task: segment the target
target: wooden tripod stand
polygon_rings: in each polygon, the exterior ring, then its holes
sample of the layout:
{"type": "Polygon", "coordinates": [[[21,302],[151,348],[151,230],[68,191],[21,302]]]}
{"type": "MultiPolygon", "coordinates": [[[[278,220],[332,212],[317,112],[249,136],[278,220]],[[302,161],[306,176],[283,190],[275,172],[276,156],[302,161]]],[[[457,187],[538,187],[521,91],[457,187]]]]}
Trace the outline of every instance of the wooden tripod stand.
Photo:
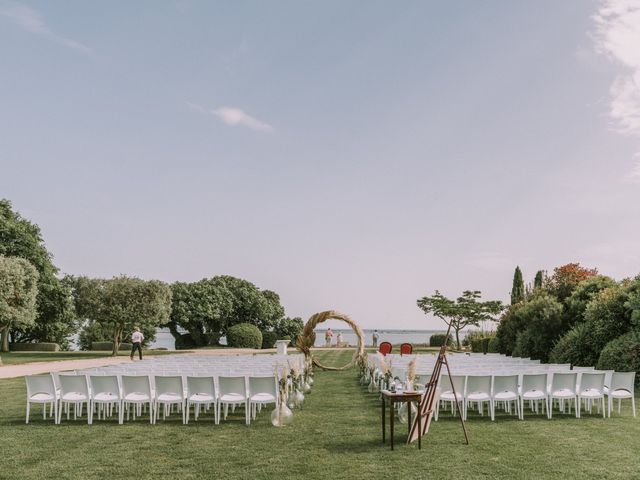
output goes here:
{"type": "MultiPolygon", "coordinates": [[[[450,335],[451,325],[449,325],[443,344],[440,349],[432,374],[429,381],[425,386],[425,392],[420,403],[418,412],[413,422],[407,443],[411,443],[424,435],[428,432],[431,420],[436,405],[439,400],[439,394],[437,389],[441,372],[442,365],[445,364],[450,380],[451,374],[446,354],[446,350],[450,335]]],[[[462,412],[453,380],[451,382],[456,410],[460,418],[466,444],[470,444],[462,412]]]]}

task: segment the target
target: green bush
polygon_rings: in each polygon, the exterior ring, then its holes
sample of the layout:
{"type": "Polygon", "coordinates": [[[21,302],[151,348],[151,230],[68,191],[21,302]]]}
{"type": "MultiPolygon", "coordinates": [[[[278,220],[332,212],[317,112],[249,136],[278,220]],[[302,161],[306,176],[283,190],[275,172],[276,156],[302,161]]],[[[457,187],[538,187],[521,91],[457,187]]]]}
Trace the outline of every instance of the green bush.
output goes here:
{"type": "MultiPolygon", "coordinates": [[[[601,352],[597,367],[600,370],[613,370],[623,372],[630,372],[628,371],[640,372],[640,332],[636,331],[632,331],[609,342],[601,352]]],[[[640,375],[636,375],[636,385],[640,387],[640,375]]]]}
{"type": "Polygon", "coordinates": [[[191,349],[196,348],[196,342],[190,334],[181,334],[175,338],[174,345],[176,350],[180,350],[191,349]]]}
{"type": "Polygon", "coordinates": [[[275,332],[271,331],[263,331],[262,334],[262,344],[261,348],[264,349],[270,349],[275,347],[275,342],[279,339],[277,334],[275,332]]]}
{"type": "MultiPolygon", "coordinates": [[[[91,342],[91,350],[96,351],[113,351],[113,342],[91,342]]],[[[123,342],[119,347],[119,351],[128,351],[132,349],[132,344],[123,342]]]]}
{"type": "Polygon", "coordinates": [[[56,352],[60,351],[60,346],[56,343],[52,343],[45,342],[41,343],[19,343],[11,344],[10,349],[12,351],[24,351],[28,352],[35,351],[52,352],[56,352]]]}
{"type": "Polygon", "coordinates": [[[550,354],[550,362],[555,363],[569,363],[576,366],[593,366],[595,363],[592,357],[589,345],[589,331],[585,323],[580,323],[563,335],[556,343],[550,354]]]}
{"type": "Polygon", "coordinates": [[[462,343],[463,346],[471,346],[471,342],[475,339],[481,338],[485,336],[483,332],[480,330],[470,330],[465,333],[465,336],[461,343],[462,343]]]}
{"type": "MultiPolygon", "coordinates": [[[[446,334],[445,334],[435,333],[437,334],[432,334],[429,339],[429,346],[432,347],[438,347],[442,346],[445,340],[446,334]]],[[[453,339],[449,335],[448,342],[448,346],[451,346],[453,343],[453,339]]]]}
{"type": "Polygon", "coordinates": [[[254,325],[249,323],[241,323],[232,326],[228,329],[226,337],[227,337],[227,345],[236,348],[249,348],[260,349],[262,345],[262,334],[258,328],[254,325]]]}
{"type": "Polygon", "coordinates": [[[488,344],[488,353],[499,353],[499,342],[497,336],[492,336],[488,344]]]}
{"type": "Polygon", "coordinates": [[[290,339],[290,345],[295,347],[295,342],[300,334],[304,327],[304,324],[301,318],[297,317],[293,318],[286,317],[278,321],[275,326],[274,331],[277,335],[277,339],[290,339]]]}
{"type": "MultiPolygon", "coordinates": [[[[477,338],[478,337],[471,339],[471,348],[472,352],[477,353],[490,353],[489,346],[492,340],[495,340],[496,336],[490,335],[492,336],[488,336],[477,338]]],[[[494,344],[498,341],[494,341],[494,344]]]]}

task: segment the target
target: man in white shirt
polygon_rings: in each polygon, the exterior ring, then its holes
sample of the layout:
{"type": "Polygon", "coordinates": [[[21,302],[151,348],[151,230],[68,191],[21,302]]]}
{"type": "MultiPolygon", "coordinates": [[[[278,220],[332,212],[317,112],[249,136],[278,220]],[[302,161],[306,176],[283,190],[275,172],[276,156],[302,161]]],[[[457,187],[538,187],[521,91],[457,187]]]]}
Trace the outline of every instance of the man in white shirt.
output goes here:
{"type": "Polygon", "coordinates": [[[132,344],[132,348],[130,357],[132,361],[136,350],[138,350],[139,355],[139,359],[142,360],[142,343],[144,339],[143,335],[140,331],[140,327],[134,327],[134,331],[131,336],[132,344]]]}

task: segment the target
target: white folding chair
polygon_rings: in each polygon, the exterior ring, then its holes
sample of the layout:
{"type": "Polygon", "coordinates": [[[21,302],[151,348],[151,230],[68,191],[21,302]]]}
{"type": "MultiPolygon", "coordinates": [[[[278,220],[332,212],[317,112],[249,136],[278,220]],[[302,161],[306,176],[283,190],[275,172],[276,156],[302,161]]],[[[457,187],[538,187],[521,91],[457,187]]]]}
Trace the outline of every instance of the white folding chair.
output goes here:
{"type": "Polygon", "coordinates": [[[167,415],[170,414],[173,405],[177,405],[182,415],[183,424],[186,423],[184,403],[185,399],[183,381],[182,376],[161,376],[155,375],[155,388],[154,423],[157,422],[159,406],[163,406],[163,420],[165,420],[167,415]]]}
{"type": "Polygon", "coordinates": [[[26,414],[26,423],[29,424],[30,410],[30,404],[43,404],[43,419],[46,419],[47,405],[49,405],[50,415],[54,417],[54,423],[58,423],[58,417],[57,402],[59,396],[55,386],[54,379],[50,373],[45,375],[33,375],[25,377],[27,389],[26,414]]]}
{"type": "Polygon", "coordinates": [[[83,404],[86,404],[88,423],[90,415],[90,398],[88,382],[86,375],[59,375],[60,387],[60,393],[58,419],[58,425],[61,421],[63,405],[66,406],[67,420],[69,420],[70,412],[70,406],[73,405],[74,413],[74,421],[78,416],[82,417],[83,404]]]}
{"type": "Polygon", "coordinates": [[[114,405],[119,413],[121,409],[121,391],[117,376],[113,375],[90,375],[89,379],[91,387],[90,396],[91,403],[89,413],[89,423],[92,424],[94,411],[97,407],[98,417],[99,421],[102,412],[102,420],[107,416],[111,417],[114,405]]]}
{"type": "Polygon", "coordinates": [[[578,391],[577,416],[579,418],[583,400],[586,402],[586,407],[590,413],[594,401],[598,401],[598,412],[600,412],[600,408],[602,408],[602,416],[605,417],[604,385],[605,377],[604,371],[599,373],[585,372],[581,374],[580,383],[578,391]]]}
{"type": "Polygon", "coordinates": [[[248,399],[246,383],[246,378],[243,376],[220,376],[218,379],[218,388],[219,392],[218,403],[218,421],[219,423],[220,409],[224,404],[224,419],[226,420],[228,413],[228,408],[230,404],[233,408],[237,405],[244,405],[245,409],[245,421],[248,426],[250,423],[250,414],[248,406],[248,399]]]}
{"type": "Polygon", "coordinates": [[[554,400],[558,400],[560,410],[563,414],[565,411],[565,404],[568,403],[569,409],[569,415],[571,412],[571,403],[573,402],[576,406],[576,417],[579,417],[579,407],[577,404],[577,373],[570,373],[554,372],[552,374],[551,387],[549,393],[549,401],[548,418],[552,418],[554,400]]]}
{"type": "Polygon", "coordinates": [[[624,399],[630,398],[632,402],[632,408],[633,416],[636,417],[635,402],[634,392],[635,372],[614,372],[611,378],[611,383],[607,389],[608,403],[608,415],[610,418],[613,400],[614,399],[618,399],[618,414],[620,414],[621,408],[621,400],[624,399]]]}
{"type": "MultiPolygon", "coordinates": [[[[439,400],[436,404],[436,411],[434,417],[436,422],[438,419],[441,402],[444,404],[448,402],[453,415],[456,411],[455,402],[462,406],[462,412],[464,412],[464,408],[463,401],[466,384],[466,376],[462,375],[450,375],[443,374],[440,378],[439,386],[440,390],[439,400]],[[456,394],[454,397],[453,388],[454,386],[456,394]]],[[[427,381],[427,383],[430,379],[430,375],[427,381]]]]}
{"type": "Polygon", "coordinates": [[[473,402],[477,404],[480,414],[483,415],[483,407],[485,402],[489,404],[489,412],[492,420],[494,420],[494,407],[491,392],[491,375],[468,375],[466,381],[464,400],[464,419],[467,420],[468,409],[468,405],[473,402]]]}
{"type": "Polygon", "coordinates": [[[154,423],[153,399],[151,391],[150,381],[148,375],[121,375],[122,395],[122,407],[120,410],[120,415],[119,422],[123,423],[125,408],[127,412],[127,421],[129,418],[131,407],[133,407],[133,421],[137,416],[142,416],[142,406],[149,406],[149,414],[150,424],[154,423]]]}
{"type": "Polygon", "coordinates": [[[187,383],[186,413],[185,422],[188,423],[189,417],[190,406],[194,404],[194,412],[195,420],[197,421],[201,406],[205,408],[213,404],[214,411],[214,424],[219,422],[218,416],[219,414],[217,406],[217,396],[214,378],[210,376],[205,377],[187,376],[187,383]]]}
{"type": "Polygon", "coordinates": [[[537,414],[539,411],[539,404],[542,403],[542,411],[548,415],[549,403],[547,377],[547,373],[543,373],[539,374],[522,374],[522,383],[520,389],[520,419],[524,420],[524,402],[529,401],[531,410],[537,414]]]}
{"type": "Polygon", "coordinates": [[[277,404],[279,394],[278,393],[278,379],[274,376],[266,376],[262,377],[256,376],[251,376],[249,379],[249,404],[251,411],[252,417],[255,421],[257,411],[264,405],[273,403],[277,404]]]}
{"type": "Polygon", "coordinates": [[[503,403],[506,412],[511,413],[511,404],[514,402],[519,417],[520,413],[520,401],[518,391],[518,375],[494,375],[493,378],[492,397],[494,412],[496,407],[499,403],[503,403]]]}

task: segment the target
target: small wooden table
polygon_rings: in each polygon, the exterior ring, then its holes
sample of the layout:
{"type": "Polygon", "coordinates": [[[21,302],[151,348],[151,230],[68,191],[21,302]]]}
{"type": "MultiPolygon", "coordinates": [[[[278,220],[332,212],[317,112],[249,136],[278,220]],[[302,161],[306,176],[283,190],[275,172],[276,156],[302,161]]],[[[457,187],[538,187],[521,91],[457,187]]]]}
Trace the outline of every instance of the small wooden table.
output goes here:
{"type": "MultiPolygon", "coordinates": [[[[389,403],[390,442],[391,450],[394,450],[394,431],[395,409],[395,403],[401,403],[408,402],[408,428],[410,433],[412,424],[411,417],[411,403],[415,402],[419,407],[423,394],[422,392],[393,392],[385,390],[382,390],[381,394],[382,400],[381,419],[382,417],[382,442],[385,443],[386,432],[385,417],[386,404],[389,403]]],[[[421,417],[418,413],[418,427],[420,432],[422,428],[421,423],[421,417]]],[[[421,449],[421,436],[418,436],[418,448],[421,449]]]]}

